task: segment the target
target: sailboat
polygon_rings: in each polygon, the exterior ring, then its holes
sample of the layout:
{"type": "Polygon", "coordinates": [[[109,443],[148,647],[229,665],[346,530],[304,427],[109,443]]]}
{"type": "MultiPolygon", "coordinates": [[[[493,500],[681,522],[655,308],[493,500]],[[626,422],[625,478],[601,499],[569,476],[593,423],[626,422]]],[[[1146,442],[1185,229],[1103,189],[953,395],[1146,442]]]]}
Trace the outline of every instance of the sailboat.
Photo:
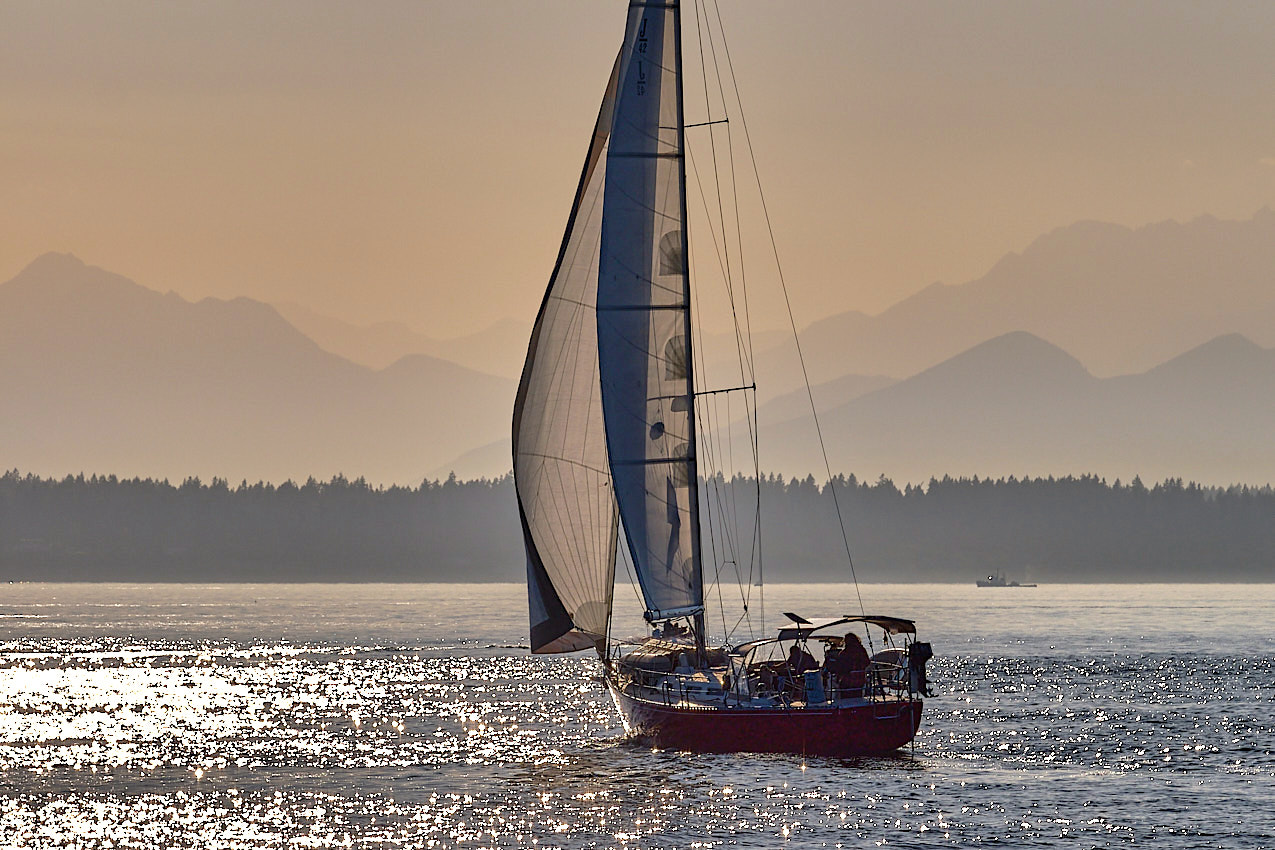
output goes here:
{"type": "Polygon", "coordinates": [[[844,757],[891,752],[911,742],[920,724],[930,646],[916,641],[915,623],[904,618],[855,614],[813,621],[792,613],[778,633],[734,644],[711,645],[705,618],[705,555],[701,542],[701,477],[697,454],[697,399],[709,393],[696,390],[692,342],[680,3],[629,2],[624,40],[610,74],[550,282],[536,318],[513,412],[514,475],[526,551],[532,652],[597,651],[605,682],[630,736],[657,748],[713,752],[777,752],[844,757]],[[616,565],[622,557],[635,573],[650,635],[620,640],[611,634],[616,565]],[[871,656],[856,635],[864,631],[871,656]]]}

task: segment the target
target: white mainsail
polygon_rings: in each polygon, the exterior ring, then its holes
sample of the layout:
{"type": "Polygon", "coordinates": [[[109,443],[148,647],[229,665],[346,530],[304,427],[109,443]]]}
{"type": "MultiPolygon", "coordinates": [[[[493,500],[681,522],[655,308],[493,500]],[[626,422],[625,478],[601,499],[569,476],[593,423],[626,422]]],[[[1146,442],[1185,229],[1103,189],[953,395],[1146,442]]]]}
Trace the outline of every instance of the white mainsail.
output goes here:
{"type": "Polygon", "coordinates": [[[597,301],[598,356],[609,459],[619,512],[649,617],[692,614],[703,609],[690,334],[679,14],[676,2],[630,3],[606,164],[597,301]]]}
{"type": "Polygon", "coordinates": [[[533,652],[567,652],[600,646],[605,640],[611,610],[618,525],[602,417],[595,310],[607,164],[605,156],[612,120],[620,61],[618,57],[602,105],[554,272],[535,324],[515,403],[513,425],[514,473],[528,563],[528,588],[533,652]]]}

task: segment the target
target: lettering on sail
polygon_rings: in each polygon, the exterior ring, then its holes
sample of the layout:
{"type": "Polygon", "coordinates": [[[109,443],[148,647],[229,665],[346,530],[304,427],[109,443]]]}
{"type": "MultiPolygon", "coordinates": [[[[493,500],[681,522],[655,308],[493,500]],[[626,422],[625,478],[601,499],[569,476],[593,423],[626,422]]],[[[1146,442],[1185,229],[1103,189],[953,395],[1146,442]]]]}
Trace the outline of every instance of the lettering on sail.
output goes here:
{"type": "MultiPolygon", "coordinates": [[[[635,48],[637,54],[642,55],[646,54],[648,47],[648,40],[645,33],[647,21],[645,15],[641,21],[637,34],[638,36],[635,48]]],[[[641,96],[645,95],[646,85],[646,77],[643,59],[637,59],[636,95],[641,96]]]]}

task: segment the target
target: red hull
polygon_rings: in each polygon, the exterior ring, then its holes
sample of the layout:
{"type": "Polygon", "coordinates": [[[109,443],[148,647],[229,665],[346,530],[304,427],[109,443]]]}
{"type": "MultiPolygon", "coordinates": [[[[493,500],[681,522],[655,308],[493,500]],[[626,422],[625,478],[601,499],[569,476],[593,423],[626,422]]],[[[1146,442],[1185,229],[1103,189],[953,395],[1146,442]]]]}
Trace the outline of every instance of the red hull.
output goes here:
{"type": "Polygon", "coordinates": [[[713,708],[686,708],[639,700],[611,688],[612,697],[624,718],[626,730],[634,737],[657,748],[712,753],[747,752],[787,753],[838,758],[883,754],[897,750],[911,741],[920,725],[922,700],[902,700],[836,708],[761,709],[729,707],[713,708]]]}

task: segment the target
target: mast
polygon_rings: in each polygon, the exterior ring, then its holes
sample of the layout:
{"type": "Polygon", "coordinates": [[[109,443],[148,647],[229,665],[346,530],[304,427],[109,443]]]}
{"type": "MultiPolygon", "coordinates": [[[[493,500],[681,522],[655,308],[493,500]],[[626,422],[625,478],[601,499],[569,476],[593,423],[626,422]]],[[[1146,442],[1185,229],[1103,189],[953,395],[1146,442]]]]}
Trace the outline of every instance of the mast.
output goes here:
{"type": "MultiPolygon", "coordinates": [[[[676,73],[677,80],[676,93],[678,148],[681,153],[678,180],[681,188],[682,254],[686,267],[684,278],[686,361],[691,400],[688,421],[689,442],[696,457],[698,444],[696,421],[692,308],[690,285],[689,220],[687,206],[684,83],[680,2],[673,0],[673,18],[676,73]]],[[[706,652],[706,618],[703,605],[692,617],[698,659],[702,665],[706,652]]],[[[696,510],[691,529],[693,551],[702,565],[698,573],[700,586],[699,595],[703,599],[703,556],[701,546],[700,514],[696,510]]],[[[693,460],[690,484],[690,498],[693,505],[699,505],[699,482],[697,461],[693,460]]]]}

